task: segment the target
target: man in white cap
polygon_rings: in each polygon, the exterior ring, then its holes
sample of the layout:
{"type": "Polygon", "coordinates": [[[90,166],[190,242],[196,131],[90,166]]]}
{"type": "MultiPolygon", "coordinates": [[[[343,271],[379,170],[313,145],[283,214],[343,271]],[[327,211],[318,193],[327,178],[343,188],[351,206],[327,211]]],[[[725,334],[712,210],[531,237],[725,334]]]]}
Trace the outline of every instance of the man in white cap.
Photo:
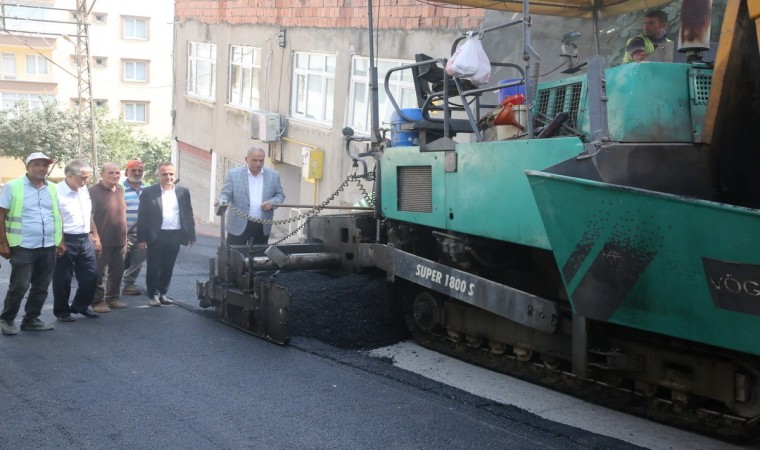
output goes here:
{"type": "Polygon", "coordinates": [[[27,331],[37,331],[52,330],[53,326],[44,322],[39,319],[55,269],[56,257],[65,251],[65,245],[62,241],[62,221],[59,211],[56,187],[46,179],[52,159],[40,152],[34,152],[25,159],[26,175],[11,181],[5,185],[0,195],[0,256],[9,259],[12,267],[9,286],[0,317],[0,331],[5,335],[14,335],[18,333],[14,322],[25,294],[29,291],[25,307],[25,313],[20,328],[27,331]]]}

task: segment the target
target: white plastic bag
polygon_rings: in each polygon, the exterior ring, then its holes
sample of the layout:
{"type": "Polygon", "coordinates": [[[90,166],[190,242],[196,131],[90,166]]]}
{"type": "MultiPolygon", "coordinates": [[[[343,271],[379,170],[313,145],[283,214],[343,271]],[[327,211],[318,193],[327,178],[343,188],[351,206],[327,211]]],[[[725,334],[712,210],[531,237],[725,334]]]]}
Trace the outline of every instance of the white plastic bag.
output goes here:
{"type": "Polygon", "coordinates": [[[477,36],[471,35],[466,38],[464,43],[459,47],[448,61],[445,69],[447,74],[454,77],[470,79],[475,85],[487,84],[489,80],[491,71],[491,66],[490,61],[482,46],[480,40],[477,36]]]}

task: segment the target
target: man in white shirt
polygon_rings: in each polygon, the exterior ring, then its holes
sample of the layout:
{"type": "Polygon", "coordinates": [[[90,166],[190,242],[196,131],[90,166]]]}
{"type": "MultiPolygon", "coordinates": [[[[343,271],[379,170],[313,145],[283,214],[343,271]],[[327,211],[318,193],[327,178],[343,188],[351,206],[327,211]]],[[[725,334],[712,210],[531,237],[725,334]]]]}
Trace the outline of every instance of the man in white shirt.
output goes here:
{"type": "Polygon", "coordinates": [[[259,147],[252,147],[247,150],[245,160],[247,165],[229,170],[218,199],[215,204],[228,204],[235,208],[248,214],[250,218],[246,219],[236,214],[228,213],[226,226],[228,232],[227,241],[228,245],[246,245],[250,240],[253,245],[262,245],[267,244],[271,230],[275,206],[283,203],[285,196],[281,185],[279,173],[275,170],[264,167],[265,159],[265,151],[259,147]]]}
{"type": "Polygon", "coordinates": [[[63,237],[67,250],[57,258],[53,279],[54,315],[62,322],[75,322],[72,313],[78,313],[90,318],[98,318],[98,314],[89,309],[94,296],[98,273],[96,258],[96,252],[100,251],[100,243],[94,231],[91,214],[92,207],[89,192],[86,186],[92,173],[92,166],[81,160],[73,160],[64,169],[65,179],[57,185],[58,202],[63,224],[63,237]],[[78,288],[73,300],[69,306],[72,276],[76,277],[78,288]]]}

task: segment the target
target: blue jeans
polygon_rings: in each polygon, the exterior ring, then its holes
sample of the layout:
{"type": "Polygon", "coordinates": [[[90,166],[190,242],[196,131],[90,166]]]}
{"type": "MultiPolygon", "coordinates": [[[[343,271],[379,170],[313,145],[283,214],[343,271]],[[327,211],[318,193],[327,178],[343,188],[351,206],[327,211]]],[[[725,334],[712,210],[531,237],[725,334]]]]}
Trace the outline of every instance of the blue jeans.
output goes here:
{"type": "Polygon", "coordinates": [[[55,267],[55,247],[28,249],[19,246],[11,247],[10,263],[12,267],[9,286],[0,318],[9,321],[13,321],[18,313],[25,294],[29,291],[25,307],[25,319],[33,319],[39,317],[48,294],[48,288],[51,282],[55,267]]]}

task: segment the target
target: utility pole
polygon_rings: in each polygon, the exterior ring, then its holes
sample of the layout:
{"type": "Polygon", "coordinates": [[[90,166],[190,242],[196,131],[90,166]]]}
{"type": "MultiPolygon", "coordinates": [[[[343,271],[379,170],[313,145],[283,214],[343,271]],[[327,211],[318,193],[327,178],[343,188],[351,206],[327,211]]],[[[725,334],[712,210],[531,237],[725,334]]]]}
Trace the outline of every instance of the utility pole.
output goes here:
{"type": "MultiPolygon", "coordinates": [[[[21,5],[0,0],[0,30],[23,45],[34,51],[67,74],[77,78],[78,97],[77,146],[78,157],[82,158],[85,151],[88,131],[90,136],[90,149],[93,168],[97,167],[98,163],[96,132],[96,124],[93,116],[94,108],[91,88],[92,82],[90,67],[89,32],[88,18],[97,0],[92,0],[92,4],[88,7],[87,0],[76,0],[76,9],[58,8],[50,6],[39,6],[21,5]],[[46,55],[42,53],[21,38],[29,36],[38,36],[44,40],[46,36],[61,37],[75,46],[76,75],[46,55]],[[15,15],[8,16],[8,6],[17,8],[38,9],[48,12],[57,12],[74,13],[76,21],[28,17],[23,14],[19,17],[15,15]],[[71,31],[62,32],[61,26],[67,28],[70,24],[76,26],[76,42],[70,37],[71,31]],[[33,26],[41,24],[50,25],[50,29],[33,26]],[[10,22],[12,29],[7,28],[10,22]]],[[[97,179],[98,170],[94,170],[94,178],[97,179]]]]}
{"type": "Polygon", "coordinates": [[[88,18],[91,11],[87,6],[87,0],[77,0],[77,10],[76,14],[77,24],[75,59],[77,63],[78,101],[78,149],[79,157],[82,158],[86,130],[89,129],[93,170],[93,177],[97,182],[98,166],[98,160],[96,136],[96,126],[93,114],[94,112],[91,87],[92,81],[90,69],[89,30],[88,18]]]}

